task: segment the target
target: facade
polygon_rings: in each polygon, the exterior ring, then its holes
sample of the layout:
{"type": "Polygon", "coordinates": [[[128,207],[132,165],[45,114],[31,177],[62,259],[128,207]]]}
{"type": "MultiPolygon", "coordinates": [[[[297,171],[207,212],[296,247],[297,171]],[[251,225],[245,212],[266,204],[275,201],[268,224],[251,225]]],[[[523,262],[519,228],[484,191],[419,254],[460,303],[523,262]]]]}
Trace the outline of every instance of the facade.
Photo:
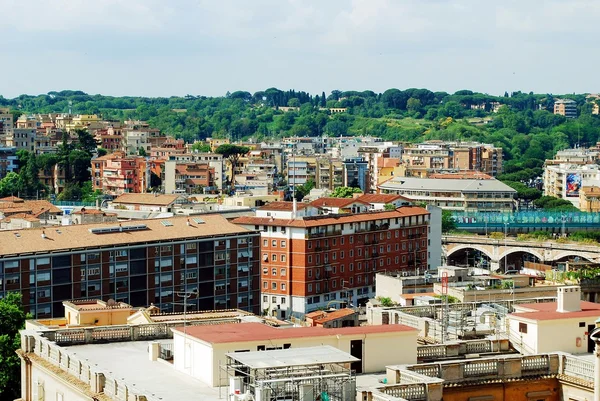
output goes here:
{"type": "Polygon", "coordinates": [[[600,212],[600,186],[583,186],[579,192],[579,209],[584,212],[600,212]]]}
{"type": "Polygon", "coordinates": [[[583,165],[579,164],[562,163],[557,165],[546,165],[544,168],[544,195],[562,198],[570,201],[576,207],[580,207],[580,191],[583,186],[596,186],[600,185],[600,167],[596,164],[587,164],[583,165]]]}
{"type": "Polygon", "coordinates": [[[322,197],[316,199],[310,203],[313,207],[318,208],[325,214],[360,213],[369,211],[369,204],[358,199],[348,198],[338,198],[322,197]]]}
{"type": "Polygon", "coordinates": [[[574,100],[568,99],[557,99],[554,104],[554,114],[559,115],[565,116],[567,118],[577,118],[577,104],[574,100]]]}
{"type": "MultiPolygon", "coordinates": [[[[182,154],[171,154],[169,157],[169,161],[174,161],[178,163],[197,163],[208,164],[212,170],[214,175],[213,179],[214,183],[214,187],[209,187],[208,190],[218,190],[222,189],[225,182],[226,176],[224,168],[223,156],[215,153],[186,153],[182,154]]],[[[165,161],[165,170],[167,165],[165,161]]]]}
{"type": "Polygon", "coordinates": [[[165,311],[182,309],[177,292],[198,290],[198,297],[187,300],[188,308],[206,310],[236,308],[259,313],[259,293],[258,234],[230,223],[220,215],[207,215],[200,219],[174,218],[136,221],[132,223],[89,225],[78,225],[0,232],[0,262],[3,268],[0,272],[0,296],[11,291],[22,292],[26,310],[38,317],[60,316],[62,312],[62,301],[81,298],[110,298],[136,306],[145,306],[153,303],[165,311]]]}
{"type": "Polygon", "coordinates": [[[5,177],[9,172],[16,172],[17,168],[18,168],[17,164],[16,147],[0,147],[0,179],[5,177]]]}
{"type": "Polygon", "coordinates": [[[215,188],[215,174],[214,169],[207,162],[179,162],[172,160],[167,160],[165,164],[163,180],[164,191],[166,194],[183,193],[202,193],[204,188],[215,188]]]}
{"type": "Polygon", "coordinates": [[[12,135],[6,136],[6,145],[9,147],[13,147],[19,150],[23,149],[33,153],[35,149],[36,128],[16,128],[12,130],[12,135]]]}
{"type": "Polygon", "coordinates": [[[117,215],[114,213],[105,212],[101,210],[95,209],[91,209],[81,208],[80,210],[74,211],[70,214],[72,224],[86,224],[109,223],[118,223],[117,215]]]}
{"type": "Polygon", "coordinates": [[[140,193],[145,192],[150,185],[150,172],[147,168],[146,158],[138,156],[126,156],[120,151],[90,160],[91,164],[92,185],[94,190],[102,190],[105,194],[116,195],[127,193],[140,193]]]}
{"type": "Polygon", "coordinates": [[[5,144],[6,138],[12,135],[12,132],[14,128],[13,116],[9,108],[0,108],[0,144],[5,144]]]}
{"type": "Polygon", "coordinates": [[[288,318],[292,315],[301,316],[308,312],[342,302],[355,305],[363,303],[375,294],[374,283],[375,272],[385,270],[423,270],[427,269],[429,212],[419,207],[406,206],[391,211],[289,218],[285,217],[240,217],[233,222],[249,229],[261,231],[262,309],[269,314],[281,318],[288,318]]]}
{"type": "Polygon", "coordinates": [[[112,208],[117,209],[140,211],[161,212],[165,213],[172,212],[174,206],[176,202],[180,197],[180,195],[162,194],[123,194],[112,201],[112,208]]]}
{"type": "Polygon", "coordinates": [[[326,311],[321,310],[312,312],[305,315],[307,325],[311,326],[328,328],[349,327],[354,327],[359,326],[358,312],[349,308],[345,308],[341,309],[337,309],[326,311]]]}
{"type": "Polygon", "coordinates": [[[371,190],[371,182],[369,168],[369,163],[359,156],[358,158],[346,159],[343,163],[344,167],[343,180],[343,186],[360,188],[363,193],[369,193],[371,190]]]}
{"type": "Polygon", "coordinates": [[[414,202],[422,202],[448,210],[466,211],[513,212],[516,206],[514,198],[517,192],[507,185],[494,179],[490,180],[468,179],[434,179],[407,177],[397,177],[383,183],[379,187],[382,193],[402,195],[414,202]]]}

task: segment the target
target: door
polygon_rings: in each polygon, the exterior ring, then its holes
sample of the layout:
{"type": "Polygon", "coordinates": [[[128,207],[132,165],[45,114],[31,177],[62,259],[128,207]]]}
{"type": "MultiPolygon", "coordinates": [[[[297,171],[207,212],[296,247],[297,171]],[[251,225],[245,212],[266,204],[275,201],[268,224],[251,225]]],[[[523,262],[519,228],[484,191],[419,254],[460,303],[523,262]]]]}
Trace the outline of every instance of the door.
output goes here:
{"type": "Polygon", "coordinates": [[[351,364],[351,369],[355,371],[356,374],[362,373],[363,367],[362,358],[363,360],[363,340],[351,340],[350,347],[350,354],[354,357],[361,359],[351,364]]]}
{"type": "Polygon", "coordinates": [[[587,330],[588,334],[587,336],[588,340],[587,351],[589,353],[593,353],[595,348],[595,344],[591,336],[592,331],[594,330],[596,326],[594,325],[588,325],[588,329],[587,330]]]}

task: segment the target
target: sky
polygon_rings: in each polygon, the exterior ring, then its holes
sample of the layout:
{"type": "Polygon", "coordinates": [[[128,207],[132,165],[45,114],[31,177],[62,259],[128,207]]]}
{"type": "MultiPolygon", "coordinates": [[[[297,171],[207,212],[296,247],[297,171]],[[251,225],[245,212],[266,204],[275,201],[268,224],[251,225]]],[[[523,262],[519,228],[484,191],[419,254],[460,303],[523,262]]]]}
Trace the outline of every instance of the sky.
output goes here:
{"type": "Polygon", "coordinates": [[[466,89],[497,95],[516,90],[558,94],[600,92],[600,82],[596,79],[600,58],[597,43],[600,1],[590,0],[339,0],[0,0],[3,18],[0,24],[0,94],[9,99],[24,93],[32,95],[67,89],[118,96],[175,96],[190,95],[223,96],[228,91],[244,90],[252,93],[272,87],[301,90],[316,94],[333,90],[370,90],[382,92],[389,88],[420,88],[451,92],[466,89]]]}

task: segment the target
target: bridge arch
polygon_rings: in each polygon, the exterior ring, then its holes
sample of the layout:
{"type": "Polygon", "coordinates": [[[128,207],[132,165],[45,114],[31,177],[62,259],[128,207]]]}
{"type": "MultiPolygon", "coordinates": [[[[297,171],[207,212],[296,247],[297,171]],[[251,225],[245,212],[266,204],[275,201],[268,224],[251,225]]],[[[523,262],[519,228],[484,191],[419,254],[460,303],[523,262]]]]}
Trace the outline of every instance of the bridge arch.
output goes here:
{"type": "Polygon", "coordinates": [[[498,259],[499,261],[511,254],[521,252],[530,254],[538,258],[539,261],[542,262],[545,260],[544,256],[536,250],[532,249],[533,248],[513,247],[509,247],[511,248],[506,249],[499,255],[498,259]]]}
{"type": "Polygon", "coordinates": [[[454,254],[460,251],[468,249],[473,249],[479,251],[485,255],[492,260],[494,260],[493,251],[491,251],[484,246],[479,245],[475,244],[464,244],[462,245],[458,245],[452,248],[446,252],[446,257],[449,258],[454,254]]]}
{"type": "Polygon", "coordinates": [[[572,251],[565,251],[552,256],[552,261],[557,261],[566,257],[570,256],[574,256],[582,258],[590,262],[596,262],[599,258],[584,252],[572,251]]]}

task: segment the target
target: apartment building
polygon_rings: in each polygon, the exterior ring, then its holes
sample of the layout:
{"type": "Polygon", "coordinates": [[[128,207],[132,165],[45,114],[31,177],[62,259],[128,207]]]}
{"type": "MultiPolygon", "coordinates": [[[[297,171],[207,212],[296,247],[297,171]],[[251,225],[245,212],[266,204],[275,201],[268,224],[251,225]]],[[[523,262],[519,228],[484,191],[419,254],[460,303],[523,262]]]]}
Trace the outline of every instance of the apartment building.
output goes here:
{"type": "Polygon", "coordinates": [[[251,230],[259,230],[261,234],[262,303],[261,308],[273,316],[284,319],[292,315],[299,316],[316,309],[343,304],[359,305],[375,294],[374,281],[375,273],[386,269],[403,270],[426,269],[428,257],[428,240],[429,212],[422,208],[408,206],[389,211],[333,215],[302,215],[294,211],[292,203],[284,211],[279,202],[273,207],[266,206],[256,211],[256,217],[248,216],[236,218],[233,222],[251,230]]]}
{"type": "Polygon", "coordinates": [[[577,118],[577,105],[576,101],[569,99],[557,99],[554,104],[554,114],[559,115],[565,116],[567,118],[577,118]]]}
{"type": "Polygon", "coordinates": [[[479,171],[494,176],[501,174],[503,157],[502,148],[498,148],[493,145],[474,142],[453,142],[429,141],[412,147],[404,147],[402,157],[402,164],[405,168],[405,176],[428,178],[432,174],[444,171],[468,170],[479,171]]]}
{"type": "Polygon", "coordinates": [[[596,164],[580,164],[563,163],[555,165],[546,165],[544,168],[544,195],[548,196],[552,196],[568,200],[576,207],[580,207],[580,189],[584,186],[596,186],[600,185],[600,167],[596,164]]]}
{"type": "Polygon", "coordinates": [[[448,210],[469,211],[512,212],[516,207],[515,199],[516,191],[507,185],[495,179],[465,179],[449,178],[441,179],[406,177],[397,177],[383,183],[378,187],[383,194],[395,194],[404,196],[414,202],[422,202],[448,210]]]}
{"type": "Polygon", "coordinates": [[[171,154],[169,157],[169,161],[174,161],[178,163],[207,163],[214,172],[214,187],[208,188],[211,190],[218,190],[222,189],[225,182],[226,176],[224,168],[225,166],[222,155],[214,153],[185,153],[181,154],[171,154]]]}
{"type": "Polygon", "coordinates": [[[358,154],[368,165],[370,183],[369,184],[369,188],[376,188],[378,183],[378,179],[380,172],[380,167],[384,159],[391,159],[398,160],[401,158],[403,147],[398,145],[393,145],[388,143],[369,146],[359,147],[358,154]]]}
{"type": "Polygon", "coordinates": [[[92,184],[94,190],[98,189],[103,191],[105,194],[118,195],[125,193],[141,193],[146,191],[150,183],[150,173],[145,158],[138,156],[126,156],[121,152],[117,152],[93,159],[92,158],[91,165],[92,184]]]}
{"type": "Polygon", "coordinates": [[[0,147],[0,179],[4,178],[9,172],[14,172],[18,169],[17,162],[17,158],[16,153],[17,149],[14,147],[0,147]]]}
{"type": "Polygon", "coordinates": [[[9,108],[0,108],[0,143],[5,143],[5,138],[11,135],[14,127],[13,116],[9,108]]]}
{"type": "Polygon", "coordinates": [[[167,160],[164,165],[163,187],[166,194],[181,193],[197,193],[204,188],[215,188],[215,174],[214,169],[207,162],[179,162],[172,160],[167,160]]]}
{"type": "Polygon", "coordinates": [[[189,310],[207,310],[237,308],[259,314],[259,274],[258,257],[259,251],[258,234],[231,223],[219,215],[206,215],[199,218],[174,217],[167,219],[140,220],[134,223],[86,225],[78,225],[0,232],[0,297],[11,291],[21,291],[26,310],[38,318],[62,316],[62,302],[69,299],[88,298],[112,299],[138,306],[156,305],[163,311],[181,310],[182,297],[176,295],[181,291],[198,291],[198,296],[186,300],[189,310]]]}
{"type": "Polygon", "coordinates": [[[581,211],[588,212],[593,212],[595,213],[600,212],[600,186],[583,186],[579,192],[579,207],[581,211]]]}
{"type": "Polygon", "coordinates": [[[35,149],[34,146],[37,133],[36,128],[16,128],[12,130],[12,134],[6,137],[6,146],[10,147],[14,147],[18,150],[26,150],[32,153],[35,149]]]}
{"type": "Polygon", "coordinates": [[[339,160],[321,157],[316,160],[316,165],[315,188],[321,189],[334,190],[335,188],[343,186],[343,179],[344,167],[343,162],[339,160]]]}
{"type": "Polygon", "coordinates": [[[343,163],[344,167],[343,176],[343,186],[360,188],[363,193],[369,193],[371,190],[371,181],[369,167],[369,163],[361,157],[346,159],[343,163]]]}

